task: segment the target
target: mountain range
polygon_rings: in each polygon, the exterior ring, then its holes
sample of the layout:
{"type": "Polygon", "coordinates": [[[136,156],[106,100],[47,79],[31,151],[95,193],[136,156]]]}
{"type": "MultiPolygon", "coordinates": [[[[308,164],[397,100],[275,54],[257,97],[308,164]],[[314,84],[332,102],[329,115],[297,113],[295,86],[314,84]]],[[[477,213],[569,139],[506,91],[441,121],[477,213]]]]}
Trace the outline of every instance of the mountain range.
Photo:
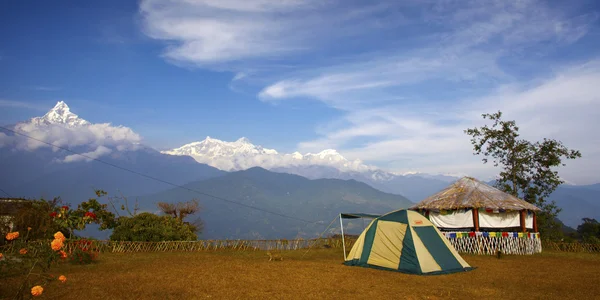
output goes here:
{"type": "Polygon", "coordinates": [[[290,153],[281,153],[276,150],[252,144],[248,138],[243,137],[234,142],[228,142],[208,137],[202,141],[190,143],[171,150],[162,151],[161,153],[178,156],[190,156],[200,163],[204,163],[224,171],[238,171],[258,166],[275,172],[295,174],[311,179],[327,178],[353,180],[364,182],[385,192],[399,194],[405,196],[413,201],[419,201],[430,195],[429,190],[440,190],[450,183],[460,178],[456,176],[420,174],[416,173],[400,174],[385,171],[365,164],[360,160],[349,160],[333,149],[327,149],[315,154],[311,153],[302,154],[298,152],[290,153]]]}
{"type": "MultiPolygon", "coordinates": [[[[62,101],[44,115],[8,127],[18,133],[0,131],[0,170],[0,188],[10,196],[51,198],[58,195],[74,205],[92,196],[94,188],[104,189],[112,195],[121,194],[139,199],[144,210],[156,210],[156,201],[185,201],[198,196],[205,209],[200,215],[205,221],[205,236],[210,238],[229,237],[247,237],[308,236],[318,231],[323,226],[303,227],[296,223],[246,208],[218,202],[217,198],[191,194],[185,187],[224,199],[229,199],[267,210],[290,214],[316,222],[327,222],[341,211],[383,212],[408,206],[411,202],[417,202],[442,189],[458,178],[454,175],[412,173],[408,174],[396,174],[367,165],[359,160],[348,160],[332,148],[316,153],[283,153],[254,144],[244,137],[232,142],[209,138],[170,150],[158,151],[143,144],[143,139],[130,128],[108,124],[94,124],[72,113],[67,104],[62,101]],[[68,150],[59,149],[52,144],[68,150]]],[[[584,216],[600,219],[600,184],[586,186],[561,185],[551,197],[563,210],[559,216],[567,226],[576,227],[584,216]]]]}

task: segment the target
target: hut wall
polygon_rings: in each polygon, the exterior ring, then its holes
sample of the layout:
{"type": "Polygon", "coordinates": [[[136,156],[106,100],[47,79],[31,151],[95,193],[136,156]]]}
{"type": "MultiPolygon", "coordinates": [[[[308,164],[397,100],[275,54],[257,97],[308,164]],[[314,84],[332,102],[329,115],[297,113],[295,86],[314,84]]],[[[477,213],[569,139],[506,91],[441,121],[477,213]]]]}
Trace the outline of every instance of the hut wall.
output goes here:
{"type": "Polygon", "coordinates": [[[474,227],[473,215],[472,210],[457,210],[445,212],[430,211],[429,215],[429,219],[436,227],[441,228],[453,229],[460,228],[470,228],[474,227]]]}
{"type": "Polygon", "coordinates": [[[528,212],[526,215],[525,222],[526,228],[531,229],[535,228],[534,227],[534,219],[533,214],[532,212],[528,212]]]}
{"type": "Polygon", "coordinates": [[[479,224],[481,228],[499,228],[520,227],[520,211],[507,211],[502,213],[498,213],[488,212],[484,210],[479,210],[479,224]]]}

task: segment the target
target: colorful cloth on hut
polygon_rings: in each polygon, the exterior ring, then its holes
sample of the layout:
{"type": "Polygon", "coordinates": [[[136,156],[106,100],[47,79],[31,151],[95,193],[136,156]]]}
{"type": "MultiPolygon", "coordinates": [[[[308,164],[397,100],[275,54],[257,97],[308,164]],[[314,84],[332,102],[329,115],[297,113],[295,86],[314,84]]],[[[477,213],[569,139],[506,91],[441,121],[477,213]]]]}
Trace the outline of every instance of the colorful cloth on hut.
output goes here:
{"type": "Polygon", "coordinates": [[[473,237],[491,237],[495,238],[497,237],[524,238],[535,239],[539,238],[539,233],[525,232],[443,232],[444,236],[451,239],[473,237]]]}

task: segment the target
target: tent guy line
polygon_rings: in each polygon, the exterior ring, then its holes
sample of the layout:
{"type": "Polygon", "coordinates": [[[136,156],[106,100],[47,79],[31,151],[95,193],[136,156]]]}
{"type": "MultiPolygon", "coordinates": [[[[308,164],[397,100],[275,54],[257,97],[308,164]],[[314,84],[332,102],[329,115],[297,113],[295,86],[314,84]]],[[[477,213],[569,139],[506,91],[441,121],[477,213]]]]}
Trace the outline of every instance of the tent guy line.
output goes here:
{"type": "Polygon", "coordinates": [[[311,221],[271,211],[254,206],[245,204],[231,200],[192,189],[158,178],[133,170],[122,167],[115,164],[111,163],[79,153],[70,149],[44,141],[5,127],[0,125],[0,129],[31,139],[76,155],[78,155],[97,162],[111,166],[115,168],[135,174],[149,179],[186,190],[192,192],[226,202],[274,215],[281,217],[303,222],[307,224],[320,224],[320,221],[311,221]]]}

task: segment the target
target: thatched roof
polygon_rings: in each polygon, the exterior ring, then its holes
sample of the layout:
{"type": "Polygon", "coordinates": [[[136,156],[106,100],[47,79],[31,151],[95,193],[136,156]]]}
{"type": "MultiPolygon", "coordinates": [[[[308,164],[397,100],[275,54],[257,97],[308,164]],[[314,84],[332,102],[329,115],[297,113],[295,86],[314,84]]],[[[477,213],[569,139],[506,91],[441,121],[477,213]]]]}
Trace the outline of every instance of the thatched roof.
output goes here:
{"type": "Polygon", "coordinates": [[[411,207],[411,209],[446,210],[451,210],[465,208],[477,208],[506,210],[530,210],[539,211],[540,209],[533,205],[527,202],[486,184],[474,178],[468,177],[463,177],[441,191],[423,200],[417,204],[411,207]]]}

